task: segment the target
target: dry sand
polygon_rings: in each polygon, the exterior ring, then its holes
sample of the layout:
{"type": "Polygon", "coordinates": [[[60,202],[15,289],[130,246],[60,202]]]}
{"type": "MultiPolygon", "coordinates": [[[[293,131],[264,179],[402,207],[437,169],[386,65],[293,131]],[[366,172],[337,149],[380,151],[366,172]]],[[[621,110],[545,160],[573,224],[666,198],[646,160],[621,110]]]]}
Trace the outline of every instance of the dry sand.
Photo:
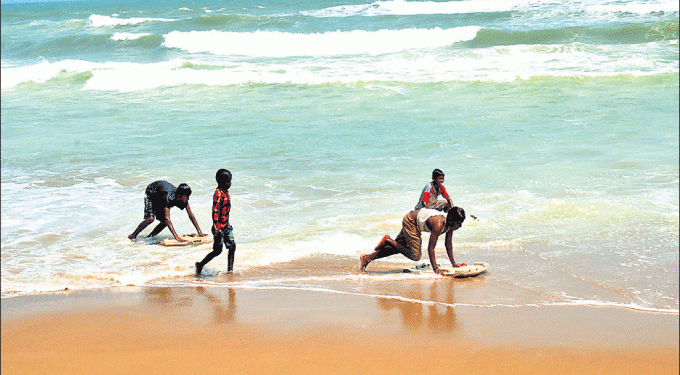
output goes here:
{"type": "Polygon", "coordinates": [[[454,373],[477,374],[678,374],[678,315],[659,314],[607,307],[571,306],[533,307],[490,307],[427,305],[395,299],[293,290],[253,290],[200,287],[124,288],[88,291],[75,291],[2,299],[2,374],[287,374],[435,374],[454,373]]]}

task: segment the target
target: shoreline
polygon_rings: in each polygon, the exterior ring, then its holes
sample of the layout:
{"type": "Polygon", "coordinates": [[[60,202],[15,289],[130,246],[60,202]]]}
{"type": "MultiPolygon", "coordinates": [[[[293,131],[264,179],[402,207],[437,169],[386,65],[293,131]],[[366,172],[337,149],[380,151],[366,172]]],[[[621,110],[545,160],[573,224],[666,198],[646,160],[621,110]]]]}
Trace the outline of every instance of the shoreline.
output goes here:
{"type": "Polygon", "coordinates": [[[284,291],[331,294],[380,299],[390,299],[402,302],[409,302],[427,305],[461,308],[477,308],[482,309],[505,308],[511,309],[526,308],[596,308],[622,310],[645,314],[680,316],[680,310],[641,306],[633,304],[611,303],[596,301],[586,301],[582,303],[560,302],[528,303],[524,305],[502,304],[487,305],[462,302],[424,301],[405,297],[358,293],[333,290],[322,290],[314,288],[294,287],[277,287],[255,286],[251,287],[237,286],[231,286],[178,284],[166,285],[160,285],[116,286],[81,289],[73,289],[67,288],[63,290],[45,291],[4,296],[0,300],[5,301],[11,301],[17,299],[37,298],[53,296],[57,297],[74,293],[118,293],[129,293],[135,289],[157,289],[172,288],[176,289],[197,288],[234,289],[248,291],[284,291]]]}
{"type": "Polygon", "coordinates": [[[216,372],[251,373],[290,372],[303,374],[322,373],[353,373],[374,374],[411,372],[438,373],[464,368],[466,373],[527,374],[626,373],[669,374],[678,371],[678,315],[642,312],[618,308],[582,306],[498,307],[440,306],[384,298],[292,290],[256,290],[200,286],[108,289],[21,296],[2,299],[2,370],[12,374],[55,373],[147,374],[216,372]]]}

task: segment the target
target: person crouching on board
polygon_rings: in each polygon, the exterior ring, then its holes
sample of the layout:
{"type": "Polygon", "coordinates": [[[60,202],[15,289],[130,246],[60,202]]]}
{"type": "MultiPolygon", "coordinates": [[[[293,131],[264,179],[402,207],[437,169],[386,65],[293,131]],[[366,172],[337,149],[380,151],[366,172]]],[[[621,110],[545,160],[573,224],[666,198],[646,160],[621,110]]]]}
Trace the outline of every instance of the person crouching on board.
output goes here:
{"type": "Polygon", "coordinates": [[[152,237],[157,235],[164,229],[168,227],[175,239],[180,242],[188,242],[180,237],[179,237],[172,224],[170,217],[170,207],[179,207],[182,211],[185,207],[189,218],[195,227],[199,236],[207,236],[207,234],[203,234],[191,210],[188,202],[191,194],[191,188],[185,182],[176,187],[168,182],[160,180],[152,183],[148,185],[145,192],[144,205],[144,219],[139,225],[133,233],[127,237],[131,240],[136,239],[137,235],[157,218],[160,222],[149,235],[148,237],[152,237]]]}
{"type": "Polygon", "coordinates": [[[200,276],[204,266],[214,258],[221,254],[223,244],[229,250],[228,257],[228,273],[233,273],[234,258],[236,246],[233,235],[233,228],[229,223],[229,218],[231,206],[229,191],[231,184],[232,177],[231,172],[225,169],[219,169],[216,174],[216,181],[218,185],[215,191],[213,199],[212,214],[213,223],[212,232],[214,237],[213,246],[213,250],[200,262],[195,262],[196,272],[196,276],[200,276]]]}
{"type": "Polygon", "coordinates": [[[452,201],[443,184],[445,179],[444,173],[439,169],[434,169],[432,173],[432,181],[425,185],[421,193],[420,198],[414,209],[417,210],[424,208],[433,209],[446,212],[449,208],[453,207],[452,201]],[[439,200],[438,196],[442,196],[445,200],[439,200]]]}
{"type": "Polygon", "coordinates": [[[360,260],[360,271],[364,272],[367,265],[374,260],[401,253],[411,260],[417,261],[421,260],[422,232],[431,232],[428,246],[428,254],[433,271],[439,274],[445,272],[438,268],[435,257],[435,246],[440,235],[445,234],[445,245],[448,257],[453,267],[465,266],[465,263],[455,263],[452,246],[452,233],[461,227],[465,217],[465,211],[459,207],[454,207],[446,213],[437,210],[424,208],[412,211],[403,217],[402,229],[396,239],[392,239],[387,233],[381,240],[373,253],[361,255],[360,260]]]}

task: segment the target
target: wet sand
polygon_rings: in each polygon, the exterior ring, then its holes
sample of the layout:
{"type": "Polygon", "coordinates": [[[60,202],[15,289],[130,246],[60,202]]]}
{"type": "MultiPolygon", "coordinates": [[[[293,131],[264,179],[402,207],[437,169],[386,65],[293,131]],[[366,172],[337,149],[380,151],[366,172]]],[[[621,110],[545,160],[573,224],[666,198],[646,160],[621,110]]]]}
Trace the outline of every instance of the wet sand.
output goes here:
{"type": "Polygon", "coordinates": [[[289,373],[294,374],[439,374],[444,373],[495,374],[678,374],[678,316],[606,307],[572,306],[514,307],[487,307],[430,305],[397,299],[296,290],[253,290],[222,287],[178,287],[131,288],[73,291],[2,299],[2,374],[193,374],[216,373],[253,374],[289,373]]]}

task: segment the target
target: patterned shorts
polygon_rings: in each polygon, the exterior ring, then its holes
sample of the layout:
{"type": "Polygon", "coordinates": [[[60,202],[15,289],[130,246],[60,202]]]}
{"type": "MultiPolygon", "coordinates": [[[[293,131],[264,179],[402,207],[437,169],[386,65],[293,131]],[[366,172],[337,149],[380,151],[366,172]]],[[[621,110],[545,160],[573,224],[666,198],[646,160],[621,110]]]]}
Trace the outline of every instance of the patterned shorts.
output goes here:
{"type": "Polygon", "coordinates": [[[155,217],[154,213],[153,208],[152,202],[149,196],[145,194],[144,201],[144,219],[148,219],[150,217],[155,217]]]}

